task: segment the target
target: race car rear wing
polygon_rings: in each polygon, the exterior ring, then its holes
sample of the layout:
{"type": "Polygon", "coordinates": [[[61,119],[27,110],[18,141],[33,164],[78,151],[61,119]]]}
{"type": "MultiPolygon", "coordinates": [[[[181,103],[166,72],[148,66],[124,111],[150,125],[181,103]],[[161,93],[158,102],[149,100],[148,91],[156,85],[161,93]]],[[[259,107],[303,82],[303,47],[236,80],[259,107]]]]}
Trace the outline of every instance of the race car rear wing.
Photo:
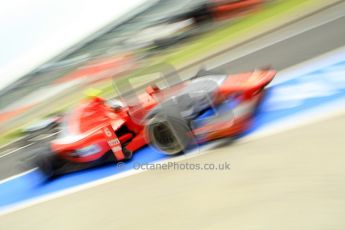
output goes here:
{"type": "Polygon", "coordinates": [[[223,96],[228,96],[234,93],[239,92],[243,92],[247,91],[250,92],[254,92],[263,88],[267,85],[272,81],[276,74],[276,70],[257,70],[253,72],[251,72],[238,74],[230,76],[229,76],[219,88],[218,93],[223,96]]]}

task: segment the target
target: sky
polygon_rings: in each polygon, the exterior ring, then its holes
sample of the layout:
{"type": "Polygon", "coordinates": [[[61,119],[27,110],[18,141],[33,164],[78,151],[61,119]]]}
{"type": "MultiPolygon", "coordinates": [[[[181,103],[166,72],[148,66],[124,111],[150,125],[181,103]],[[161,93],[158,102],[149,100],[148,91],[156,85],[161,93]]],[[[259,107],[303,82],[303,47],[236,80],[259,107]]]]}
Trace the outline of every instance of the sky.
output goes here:
{"type": "Polygon", "coordinates": [[[0,2],[0,90],[52,57],[96,31],[111,22],[126,15],[130,11],[134,10],[146,0],[52,0],[9,0],[0,2]]]}

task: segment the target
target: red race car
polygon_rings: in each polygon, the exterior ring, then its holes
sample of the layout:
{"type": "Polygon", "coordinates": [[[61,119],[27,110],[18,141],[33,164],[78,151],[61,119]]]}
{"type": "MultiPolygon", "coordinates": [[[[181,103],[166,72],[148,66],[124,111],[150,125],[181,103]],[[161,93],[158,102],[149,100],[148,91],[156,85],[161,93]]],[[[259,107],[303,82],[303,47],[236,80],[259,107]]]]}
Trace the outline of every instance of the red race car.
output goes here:
{"type": "Polygon", "coordinates": [[[194,79],[184,82],[182,87],[175,91],[173,96],[166,97],[146,115],[145,132],[150,144],[166,154],[172,155],[181,153],[198,144],[224,137],[234,137],[239,135],[246,131],[250,124],[256,110],[264,94],[265,86],[269,84],[276,74],[275,70],[257,70],[257,71],[238,74],[229,76],[209,73],[205,73],[195,77],[194,79]]]}
{"type": "MultiPolygon", "coordinates": [[[[34,160],[34,164],[40,168],[47,176],[52,177],[66,173],[93,167],[110,162],[123,161],[131,159],[133,152],[146,145],[147,141],[144,137],[143,125],[133,121],[128,111],[130,107],[126,106],[119,100],[112,99],[108,101],[96,96],[94,96],[85,100],[79,105],[64,116],[60,125],[60,132],[56,139],[50,142],[48,147],[38,146],[37,152],[39,152],[34,160]]],[[[145,96],[145,103],[139,112],[148,111],[157,103],[149,94],[146,93],[141,96],[145,96]]]]}
{"type": "Polygon", "coordinates": [[[146,92],[129,101],[112,100],[106,101],[98,97],[89,98],[64,116],[61,126],[61,131],[58,137],[50,143],[50,151],[45,154],[39,154],[35,161],[36,165],[49,176],[53,176],[68,172],[97,166],[106,162],[125,161],[131,159],[133,153],[149,143],[164,153],[171,155],[181,153],[194,144],[229,136],[235,136],[245,131],[248,127],[255,111],[264,93],[264,88],[274,77],[276,73],[274,70],[257,70],[257,71],[231,75],[223,75],[207,72],[199,73],[191,79],[164,89],[160,89],[154,85],[147,87],[146,92]]]}

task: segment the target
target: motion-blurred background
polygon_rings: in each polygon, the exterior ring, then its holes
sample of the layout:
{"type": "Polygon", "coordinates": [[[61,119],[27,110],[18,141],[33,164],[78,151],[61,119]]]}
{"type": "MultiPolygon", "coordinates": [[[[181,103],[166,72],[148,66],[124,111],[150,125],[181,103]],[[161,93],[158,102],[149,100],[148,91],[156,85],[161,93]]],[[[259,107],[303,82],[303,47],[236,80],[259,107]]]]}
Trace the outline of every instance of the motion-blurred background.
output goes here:
{"type": "MultiPolygon", "coordinates": [[[[119,78],[124,77],[133,69],[164,62],[174,64],[178,68],[197,61],[202,56],[207,57],[213,48],[228,46],[228,41],[220,41],[216,39],[224,34],[232,37],[232,32],[225,31],[252,13],[256,12],[274,3],[260,0],[242,1],[209,1],[205,0],[189,1],[131,1],[127,3],[121,3],[112,1],[94,2],[84,4],[67,2],[51,3],[36,1],[38,2],[28,3],[18,2],[8,6],[11,11],[5,13],[3,22],[4,28],[4,37],[1,43],[4,48],[2,69],[0,114],[1,126],[1,142],[5,142],[18,134],[18,128],[27,125],[35,119],[62,111],[79,100],[85,87],[96,87],[102,89],[105,96],[110,96],[115,93],[111,83],[113,77],[119,78]],[[198,50],[184,51],[184,47],[199,46],[205,51],[198,50]]],[[[246,29],[244,24],[241,28],[246,29]]]]}
{"type": "Polygon", "coordinates": [[[124,1],[106,0],[93,1],[69,0],[14,0],[0,4],[0,229],[87,229],[144,228],[253,229],[344,229],[345,198],[344,175],[344,129],[345,61],[345,2],[341,0],[131,0],[124,1]],[[168,71],[161,66],[172,67],[182,79],[191,78],[201,67],[229,74],[270,66],[279,72],[273,83],[251,130],[237,143],[203,151],[199,157],[176,158],[176,161],[196,163],[232,163],[230,172],[151,171],[140,174],[128,172],[119,176],[111,167],[65,177],[43,185],[32,184],[34,168],[21,164],[32,142],[47,142],[54,138],[58,129],[32,137],[30,130],[60,117],[84,98],[86,89],[98,89],[102,97],[109,98],[119,96],[121,81],[130,79],[135,90],[140,91],[146,85],[159,80],[160,74],[144,74],[139,78],[140,73],[159,73],[168,71]]]}

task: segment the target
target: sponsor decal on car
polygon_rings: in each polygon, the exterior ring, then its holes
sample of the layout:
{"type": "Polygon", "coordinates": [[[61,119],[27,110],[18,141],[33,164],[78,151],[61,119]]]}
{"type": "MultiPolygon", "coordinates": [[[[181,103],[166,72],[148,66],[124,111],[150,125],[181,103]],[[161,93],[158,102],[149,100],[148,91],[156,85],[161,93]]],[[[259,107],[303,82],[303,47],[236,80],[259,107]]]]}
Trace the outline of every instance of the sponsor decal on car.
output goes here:
{"type": "Polygon", "coordinates": [[[104,135],[105,133],[106,140],[109,146],[114,154],[115,158],[119,161],[124,159],[125,157],[123,153],[121,144],[114,131],[111,125],[109,125],[103,128],[104,135]]]}

